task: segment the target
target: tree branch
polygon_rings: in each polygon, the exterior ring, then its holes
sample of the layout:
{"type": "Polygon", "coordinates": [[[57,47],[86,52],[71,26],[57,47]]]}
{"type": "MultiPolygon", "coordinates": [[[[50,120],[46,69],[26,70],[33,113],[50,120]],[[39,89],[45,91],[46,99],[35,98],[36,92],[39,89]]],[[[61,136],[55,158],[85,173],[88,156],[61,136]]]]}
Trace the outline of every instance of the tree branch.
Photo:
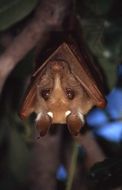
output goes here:
{"type": "Polygon", "coordinates": [[[39,139],[38,141],[36,140],[33,147],[32,153],[32,157],[30,160],[30,165],[28,177],[28,184],[27,184],[30,190],[39,190],[43,189],[48,190],[55,190],[56,188],[56,181],[55,174],[56,176],[56,171],[60,163],[60,151],[61,135],[61,131],[60,129],[56,135],[52,135],[48,134],[44,137],[39,139]]]}
{"type": "Polygon", "coordinates": [[[0,58],[0,94],[1,92],[6,79],[11,71],[12,71],[18,62],[23,59],[23,58],[38,42],[39,41],[43,40],[45,34],[51,30],[56,30],[54,29],[60,27],[65,16],[68,11],[70,0],[67,1],[63,0],[43,0],[37,9],[33,18],[32,19],[23,30],[13,41],[5,51],[0,58]]]}
{"type": "Polygon", "coordinates": [[[93,136],[92,132],[89,131],[87,132],[86,133],[82,135],[77,135],[79,136],[75,137],[75,139],[78,143],[79,144],[85,149],[86,154],[85,163],[84,163],[86,168],[88,169],[96,163],[96,162],[103,161],[106,157],[104,153],[96,141],[94,136],[93,136]]]}

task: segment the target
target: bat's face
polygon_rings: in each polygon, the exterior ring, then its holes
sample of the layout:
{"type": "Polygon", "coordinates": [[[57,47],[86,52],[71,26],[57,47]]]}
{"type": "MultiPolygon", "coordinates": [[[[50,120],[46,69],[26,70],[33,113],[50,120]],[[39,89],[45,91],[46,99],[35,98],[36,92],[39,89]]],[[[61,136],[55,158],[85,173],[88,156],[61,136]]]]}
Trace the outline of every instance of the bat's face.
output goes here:
{"type": "Polygon", "coordinates": [[[68,113],[73,113],[78,112],[82,114],[84,114],[88,112],[92,105],[92,102],[83,88],[73,75],[70,70],[67,63],[62,61],[54,61],[49,63],[45,69],[44,73],[41,78],[37,85],[37,97],[38,101],[36,106],[37,112],[39,112],[43,111],[43,107],[47,113],[51,113],[53,117],[52,120],[53,123],[66,123],[66,117],[68,113]]]}
{"type": "Polygon", "coordinates": [[[37,93],[37,98],[35,106],[35,110],[38,115],[36,120],[40,119],[41,115],[40,113],[44,113],[48,115],[51,119],[52,123],[70,123],[70,120],[74,121],[75,120],[79,121],[78,122],[78,131],[80,128],[84,123],[84,115],[90,110],[93,105],[92,101],[81,85],[73,75],[67,63],[63,61],[50,61],[47,65],[43,70],[41,78],[37,82],[37,89],[36,87],[37,93]]]}

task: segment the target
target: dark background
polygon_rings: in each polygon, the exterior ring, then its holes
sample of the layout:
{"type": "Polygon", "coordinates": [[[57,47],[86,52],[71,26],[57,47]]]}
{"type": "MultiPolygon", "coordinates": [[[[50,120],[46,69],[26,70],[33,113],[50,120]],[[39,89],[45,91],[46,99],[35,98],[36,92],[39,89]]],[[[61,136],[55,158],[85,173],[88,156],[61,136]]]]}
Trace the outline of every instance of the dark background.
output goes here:
{"type": "MultiPolygon", "coordinates": [[[[40,189],[44,190],[65,189],[69,190],[72,189],[86,189],[91,188],[95,189],[96,182],[92,180],[92,182],[87,181],[86,177],[89,171],[91,166],[87,169],[84,167],[85,159],[85,151],[86,147],[76,144],[74,139],[70,135],[65,126],[57,126],[52,130],[45,137],[38,139],[39,134],[37,132],[32,121],[28,120],[24,122],[20,120],[18,113],[21,99],[25,90],[34,67],[35,53],[35,48],[32,48],[16,65],[8,75],[3,87],[0,100],[0,190],[12,190],[16,189],[25,190],[36,190],[40,189]]],[[[94,135],[94,140],[99,144],[99,149],[103,151],[106,158],[116,158],[111,162],[114,168],[110,169],[113,176],[112,180],[105,182],[105,187],[100,187],[103,189],[112,189],[117,186],[121,186],[121,182],[112,182],[118,178],[122,179],[120,175],[122,166],[121,161],[122,147],[121,143],[122,139],[122,69],[122,0],[80,0],[74,0],[73,9],[73,14],[78,18],[81,28],[81,33],[87,45],[99,63],[103,71],[104,77],[104,86],[106,89],[106,96],[108,101],[108,105],[105,110],[94,109],[88,116],[87,122],[88,124],[88,131],[94,135]],[[118,167],[121,170],[118,172],[118,167]]],[[[38,5],[44,1],[36,0],[23,0],[25,1],[17,0],[10,1],[8,0],[0,0],[0,55],[2,56],[6,50],[11,44],[17,35],[20,35],[23,30],[33,18],[38,5]]],[[[109,160],[104,169],[108,176],[109,170],[109,160]]],[[[96,170],[100,168],[104,168],[104,162],[102,167],[100,164],[96,170]]],[[[100,178],[104,179],[104,175],[100,178]]],[[[1,68],[0,73],[3,73],[1,68]]],[[[86,143],[88,147],[90,144],[86,143]]]]}

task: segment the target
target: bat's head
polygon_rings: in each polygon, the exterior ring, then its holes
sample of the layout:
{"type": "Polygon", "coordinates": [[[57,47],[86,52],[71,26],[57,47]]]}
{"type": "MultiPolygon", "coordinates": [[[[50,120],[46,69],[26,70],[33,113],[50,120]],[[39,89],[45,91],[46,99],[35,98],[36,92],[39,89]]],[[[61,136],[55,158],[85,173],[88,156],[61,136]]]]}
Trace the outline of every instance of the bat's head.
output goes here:
{"type": "Polygon", "coordinates": [[[21,113],[21,117],[28,117],[34,111],[37,115],[36,122],[37,126],[41,131],[40,135],[44,135],[51,124],[56,124],[60,123],[62,124],[66,123],[68,126],[71,134],[76,135],[79,133],[80,129],[84,124],[84,117],[93,106],[97,104],[94,95],[99,94],[99,93],[93,84],[93,79],[89,79],[90,74],[83,70],[84,69],[80,70],[77,59],[72,65],[72,61],[65,59],[58,58],[61,56],[52,57],[52,59],[48,60],[44,66],[33,75],[34,81],[29,90],[22,106],[21,113]],[[96,94],[92,92],[94,87],[95,92],[96,89],[96,94]]]}
{"type": "Polygon", "coordinates": [[[68,64],[64,61],[59,60],[57,61],[50,61],[44,69],[43,75],[41,77],[37,84],[37,98],[36,111],[39,115],[44,109],[46,113],[51,117],[52,121],[52,123],[67,123],[68,117],[69,119],[72,114],[73,118],[78,117],[81,122],[79,121],[83,126],[84,119],[83,116],[90,110],[93,105],[93,102],[81,85],[79,81],[73,75],[68,64]]]}

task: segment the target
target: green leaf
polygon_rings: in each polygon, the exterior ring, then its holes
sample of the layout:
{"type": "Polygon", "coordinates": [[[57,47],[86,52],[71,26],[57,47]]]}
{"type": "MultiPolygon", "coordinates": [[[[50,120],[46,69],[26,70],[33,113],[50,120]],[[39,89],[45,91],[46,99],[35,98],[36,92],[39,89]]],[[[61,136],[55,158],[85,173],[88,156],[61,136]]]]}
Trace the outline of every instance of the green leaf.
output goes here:
{"type": "Polygon", "coordinates": [[[23,0],[25,1],[19,0],[11,0],[13,1],[7,0],[0,0],[0,31],[6,30],[7,29],[16,23],[21,20],[25,17],[34,9],[37,4],[38,0],[23,0]]]}

